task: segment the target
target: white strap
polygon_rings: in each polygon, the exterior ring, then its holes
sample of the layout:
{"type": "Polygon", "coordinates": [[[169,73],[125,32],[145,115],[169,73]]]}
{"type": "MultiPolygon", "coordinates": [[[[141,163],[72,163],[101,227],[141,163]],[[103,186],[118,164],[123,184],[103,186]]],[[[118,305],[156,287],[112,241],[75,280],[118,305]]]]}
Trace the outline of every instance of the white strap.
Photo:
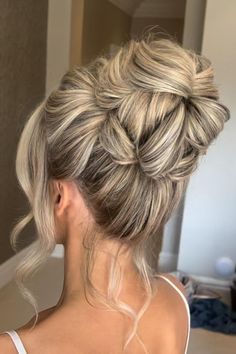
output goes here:
{"type": "Polygon", "coordinates": [[[5,333],[9,334],[12,339],[13,342],[18,352],[18,354],[27,354],[27,353],[21,340],[18,334],[15,330],[12,330],[8,331],[2,332],[5,333]]]}
{"type": "Polygon", "coordinates": [[[190,312],[189,305],[186,298],[181,290],[169,279],[163,275],[159,275],[159,273],[157,276],[162,278],[168,282],[180,295],[184,302],[185,303],[188,317],[188,325],[187,338],[185,348],[185,353],[183,354],[187,354],[188,345],[189,341],[190,331],[191,322],[190,317],[190,312]]]}

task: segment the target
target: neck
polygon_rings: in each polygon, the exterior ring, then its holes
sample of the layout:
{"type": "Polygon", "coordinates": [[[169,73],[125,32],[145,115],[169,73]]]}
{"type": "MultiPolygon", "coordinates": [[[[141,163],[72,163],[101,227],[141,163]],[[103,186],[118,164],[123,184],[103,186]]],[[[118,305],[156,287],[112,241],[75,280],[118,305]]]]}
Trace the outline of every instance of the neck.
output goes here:
{"type": "MultiPolygon", "coordinates": [[[[64,245],[64,279],[63,290],[57,306],[61,306],[72,302],[78,305],[87,304],[83,289],[85,288],[84,278],[82,272],[82,266],[85,261],[84,253],[84,249],[81,241],[82,237],[78,234],[67,238],[67,241],[64,245]]],[[[101,240],[96,248],[93,270],[91,274],[91,281],[94,286],[106,296],[107,292],[109,274],[112,260],[120,246],[119,242],[115,240],[101,240]]],[[[124,275],[122,282],[122,290],[120,295],[131,294],[131,292],[137,293],[137,284],[140,284],[137,273],[131,260],[129,251],[126,252],[119,255],[119,264],[124,275]]]]}

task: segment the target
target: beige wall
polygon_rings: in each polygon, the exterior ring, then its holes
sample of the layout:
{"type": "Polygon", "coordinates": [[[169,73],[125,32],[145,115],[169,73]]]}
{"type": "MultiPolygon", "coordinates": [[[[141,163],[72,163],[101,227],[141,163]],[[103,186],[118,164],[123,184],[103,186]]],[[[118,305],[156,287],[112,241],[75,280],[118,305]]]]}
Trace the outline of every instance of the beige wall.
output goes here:
{"type": "Polygon", "coordinates": [[[85,65],[98,55],[109,50],[109,46],[111,43],[119,45],[122,42],[128,40],[130,36],[131,22],[131,17],[118,8],[107,0],[86,0],[84,4],[84,12],[82,44],[82,64],[85,65]]]}
{"type": "Polygon", "coordinates": [[[71,9],[71,27],[70,48],[70,68],[71,68],[75,65],[81,65],[82,61],[82,36],[83,32],[84,10],[84,4],[85,0],[72,0],[71,9]]]}
{"type": "Polygon", "coordinates": [[[170,34],[175,37],[178,41],[178,42],[182,43],[184,21],[184,19],[180,18],[155,18],[151,17],[147,18],[142,18],[134,17],[132,23],[131,32],[132,36],[140,35],[144,30],[147,26],[159,25],[160,26],[158,30],[164,32],[166,32],[170,34]]]}
{"type": "MultiPolygon", "coordinates": [[[[199,53],[202,45],[202,39],[204,23],[205,13],[205,6],[206,0],[187,0],[186,3],[184,20],[183,29],[183,38],[182,43],[184,48],[191,48],[199,53]]],[[[184,210],[184,198],[168,222],[165,227],[164,234],[163,246],[162,250],[163,254],[169,255],[167,256],[174,261],[169,262],[173,268],[172,270],[176,269],[178,256],[181,233],[181,228],[184,210]]]]}
{"type": "MultiPolygon", "coordinates": [[[[15,161],[16,147],[23,125],[27,118],[30,112],[43,97],[45,93],[47,20],[48,3],[47,0],[36,1],[32,0],[23,0],[25,1],[0,2],[0,11],[1,15],[0,30],[1,56],[0,54],[1,80],[0,105],[0,168],[1,172],[0,177],[0,220],[1,224],[0,235],[0,264],[14,254],[10,246],[9,237],[10,232],[14,223],[18,217],[24,214],[27,209],[26,198],[20,190],[17,184],[15,173],[15,161]]],[[[28,237],[33,235],[32,224],[21,234],[21,246],[26,245],[28,237]]]]}
{"type": "Polygon", "coordinates": [[[107,0],[99,0],[95,2],[94,0],[72,0],[71,23],[71,38],[70,61],[70,66],[77,65],[84,65],[101,53],[108,50],[111,43],[118,45],[136,35],[141,33],[146,26],[159,24],[161,30],[166,31],[177,38],[180,43],[182,43],[184,19],[176,18],[133,18],[118,8],[107,0]]]}
{"type": "Polygon", "coordinates": [[[187,48],[192,49],[196,51],[200,54],[201,52],[204,23],[206,3],[206,0],[187,0],[186,4],[185,13],[184,29],[183,42],[184,47],[187,48]]]}
{"type": "MultiPolygon", "coordinates": [[[[236,186],[235,182],[236,172],[236,118],[236,97],[235,93],[236,75],[235,67],[236,47],[236,23],[235,19],[236,5],[235,0],[207,0],[203,32],[202,49],[202,54],[211,60],[214,70],[215,82],[218,88],[220,99],[230,110],[231,118],[226,124],[223,131],[217,139],[211,146],[207,154],[202,160],[197,172],[191,178],[186,195],[183,220],[181,231],[181,238],[179,258],[179,268],[190,273],[215,278],[220,277],[215,271],[215,264],[218,258],[225,256],[231,258],[236,264],[236,224],[235,220],[236,186]]],[[[231,276],[222,278],[230,280],[231,276]]]]}
{"type": "Polygon", "coordinates": [[[50,91],[56,88],[62,76],[69,69],[70,61],[70,47],[71,25],[71,0],[48,0],[48,19],[47,42],[47,59],[46,82],[46,94],[48,95],[50,91]]]}

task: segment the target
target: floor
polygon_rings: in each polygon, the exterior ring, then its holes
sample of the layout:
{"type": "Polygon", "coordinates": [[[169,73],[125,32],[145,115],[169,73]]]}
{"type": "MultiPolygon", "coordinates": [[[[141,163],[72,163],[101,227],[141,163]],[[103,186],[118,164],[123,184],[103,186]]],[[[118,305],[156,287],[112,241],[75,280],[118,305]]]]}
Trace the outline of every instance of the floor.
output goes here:
{"type": "MultiPolygon", "coordinates": [[[[48,307],[53,306],[59,297],[62,287],[63,263],[62,259],[56,258],[50,258],[44,266],[34,277],[28,284],[34,293],[37,293],[37,299],[39,303],[39,309],[41,310],[48,307]],[[45,292],[44,288],[48,289],[46,293],[45,292]]],[[[0,290],[0,332],[9,329],[17,328],[27,322],[34,314],[31,306],[23,299],[19,293],[15,283],[11,282],[0,290]]],[[[188,354],[236,354],[236,336],[231,336],[204,330],[202,329],[191,329],[188,354]]]]}

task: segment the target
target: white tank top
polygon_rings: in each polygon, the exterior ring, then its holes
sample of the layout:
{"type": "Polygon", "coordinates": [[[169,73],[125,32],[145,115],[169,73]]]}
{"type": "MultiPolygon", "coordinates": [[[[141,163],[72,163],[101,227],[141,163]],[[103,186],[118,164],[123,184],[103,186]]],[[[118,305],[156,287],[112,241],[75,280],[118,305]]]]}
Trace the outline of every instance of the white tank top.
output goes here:
{"type": "MultiPolygon", "coordinates": [[[[184,353],[182,354],[187,354],[188,345],[189,341],[190,329],[190,312],[188,303],[186,298],[179,288],[171,281],[163,275],[157,275],[157,276],[162,278],[168,282],[179,294],[183,300],[187,311],[188,319],[188,326],[187,335],[184,353]]],[[[6,331],[1,333],[8,333],[11,338],[15,346],[18,353],[19,354],[27,354],[27,352],[18,334],[15,330],[9,330],[11,331],[6,331]]]]}

